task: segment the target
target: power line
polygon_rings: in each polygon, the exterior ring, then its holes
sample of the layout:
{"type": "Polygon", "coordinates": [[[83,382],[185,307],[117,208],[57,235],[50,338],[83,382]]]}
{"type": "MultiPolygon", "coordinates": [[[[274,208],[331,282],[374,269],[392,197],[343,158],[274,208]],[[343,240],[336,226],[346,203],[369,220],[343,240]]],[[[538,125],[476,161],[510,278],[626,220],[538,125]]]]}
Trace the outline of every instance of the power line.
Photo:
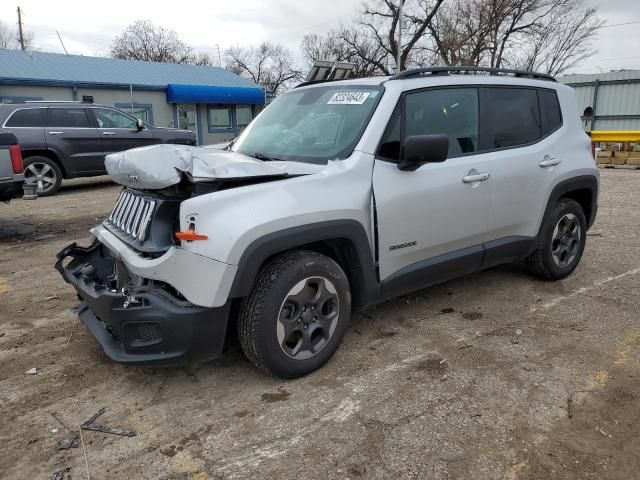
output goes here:
{"type": "Polygon", "coordinates": [[[638,21],[633,21],[629,22],[614,24],[604,25],[600,28],[609,28],[623,26],[640,24],[640,20],[636,20],[638,21]]]}
{"type": "Polygon", "coordinates": [[[57,30],[56,32],[58,37],[66,55],[68,55],[68,52],[63,42],[59,32],[57,30]]]}

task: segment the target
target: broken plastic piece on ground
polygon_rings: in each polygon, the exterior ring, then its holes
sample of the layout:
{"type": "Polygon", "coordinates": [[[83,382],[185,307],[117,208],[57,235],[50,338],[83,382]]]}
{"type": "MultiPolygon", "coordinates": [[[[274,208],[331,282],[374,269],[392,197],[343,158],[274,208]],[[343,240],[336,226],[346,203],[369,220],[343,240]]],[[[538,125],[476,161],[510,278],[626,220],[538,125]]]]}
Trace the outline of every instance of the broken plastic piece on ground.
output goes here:
{"type": "Polygon", "coordinates": [[[79,446],[78,439],[79,441],[79,436],[74,437],[70,438],[65,438],[61,439],[58,443],[58,450],[67,450],[71,448],[76,448],[79,446]]]}
{"type": "Polygon", "coordinates": [[[53,473],[51,477],[51,480],[71,480],[71,477],[72,478],[70,473],[71,467],[66,467],[65,469],[59,470],[53,473]]]}

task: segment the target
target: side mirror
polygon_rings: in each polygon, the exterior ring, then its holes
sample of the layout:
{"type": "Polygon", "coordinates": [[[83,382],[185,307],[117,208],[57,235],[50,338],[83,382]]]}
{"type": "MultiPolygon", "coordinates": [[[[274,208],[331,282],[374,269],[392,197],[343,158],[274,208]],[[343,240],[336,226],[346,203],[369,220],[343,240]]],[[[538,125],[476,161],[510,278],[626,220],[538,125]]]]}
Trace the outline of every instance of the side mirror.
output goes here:
{"type": "Polygon", "coordinates": [[[425,163],[438,163],[443,162],[447,159],[449,146],[449,139],[447,135],[443,134],[432,134],[430,135],[418,135],[407,137],[402,146],[402,160],[398,166],[399,170],[411,171],[415,170],[425,163]]]}
{"type": "Polygon", "coordinates": [[[138,118],[136,120],[136,125],[138,130],[142,130],[144,128],[144,124],[142,120],[138,118]]]}

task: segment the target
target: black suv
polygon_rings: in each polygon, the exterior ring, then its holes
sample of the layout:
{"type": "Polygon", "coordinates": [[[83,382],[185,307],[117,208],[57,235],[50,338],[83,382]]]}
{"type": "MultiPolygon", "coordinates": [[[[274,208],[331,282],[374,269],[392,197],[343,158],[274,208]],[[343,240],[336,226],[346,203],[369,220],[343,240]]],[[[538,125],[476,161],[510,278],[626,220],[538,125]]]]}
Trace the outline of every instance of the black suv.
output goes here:
{"type": "Polygon", "coordinates": [[[195,133],[185,130],[153,127],[126,113],[113,107],[75,102],[26,102],[0,105],[0,125],[3,130],[15,134],[21,146],[25,169],[25,182],[38,184],[38,196],[48,196],[57,192],[63,178],[72,178],[106,174],[104,162],[106,154],[152,144],[167,143],[196,145],[195,133]]]}

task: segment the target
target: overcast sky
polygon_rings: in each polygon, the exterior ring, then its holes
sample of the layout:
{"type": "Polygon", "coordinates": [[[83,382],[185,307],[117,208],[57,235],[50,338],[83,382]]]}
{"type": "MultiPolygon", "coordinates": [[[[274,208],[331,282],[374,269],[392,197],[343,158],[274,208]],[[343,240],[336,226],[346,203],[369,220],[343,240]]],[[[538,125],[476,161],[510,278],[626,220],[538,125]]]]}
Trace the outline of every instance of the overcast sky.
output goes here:
{"type": "MultiPolygon", "coordinates": [[[[60,33],[69,53],[89,55],[106,53],[113,37],[136,19],[149,19],[158,25],[174,29],[182,39],[196,49],[210,51],[216,58],[218,45],[222,51],[230,45],[249,45],[268,40],[280,43],[297,52],[302,37],[308,33],[321,33],[350,20],[360,4],[362,0],[224,0],[184,0],[180,2],[166,2],[135,0],[108,0],[100,3],[84,0],[15,0],[3,0],[0,5],[0,20],[15,26],[17,2],[22,7],[25,29],[34,33],[37,45],[43,50],[63,53],[56,31],[60,33]]],[[[616,69],[640,69],[640,24],[604,28],[594,44],[597,51],[592,58],[573,71],[579,72],[594,72],[616,69]]],[[[588,0],[599,7],[601,18],[611,25],[640,20],[640,0],[588,0]]]]}

